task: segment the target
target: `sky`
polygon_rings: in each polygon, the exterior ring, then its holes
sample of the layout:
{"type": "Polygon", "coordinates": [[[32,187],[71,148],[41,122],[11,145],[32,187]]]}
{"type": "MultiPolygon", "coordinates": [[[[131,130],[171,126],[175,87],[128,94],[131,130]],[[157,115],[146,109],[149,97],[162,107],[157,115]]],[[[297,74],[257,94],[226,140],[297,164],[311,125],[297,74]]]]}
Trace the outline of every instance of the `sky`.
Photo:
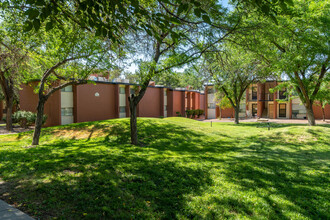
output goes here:
{"type": "MultiPolygon", "coordinates": [[[[132,73],[134,73],[138,68],[139,67],[135,64],[133,63],[127,68],[127,72],[128,71],[132,73]]],[[[232,9],[232,6],[228,4],[228,1],[230,0],[220,0],[219,3],[220,1],[222,5],[227,8],[232,9]]]]}

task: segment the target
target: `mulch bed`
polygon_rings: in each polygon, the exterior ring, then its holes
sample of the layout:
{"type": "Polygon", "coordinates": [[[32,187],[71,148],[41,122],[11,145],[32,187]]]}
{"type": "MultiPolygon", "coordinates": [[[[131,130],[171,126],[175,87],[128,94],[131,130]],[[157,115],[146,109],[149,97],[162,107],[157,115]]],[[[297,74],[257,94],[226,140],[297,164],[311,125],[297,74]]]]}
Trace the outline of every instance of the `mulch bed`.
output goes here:
{"type": "Polygon", "coordinates": [[[13,131],[11,132],[6,130],[6,125],[4,123],[0,123],[0,135],[8,134],[12,134],[19,133],[32,130],[34,129],[34,127],[22,128],[18,125],[14,125],[13,127],[13,131]]]}

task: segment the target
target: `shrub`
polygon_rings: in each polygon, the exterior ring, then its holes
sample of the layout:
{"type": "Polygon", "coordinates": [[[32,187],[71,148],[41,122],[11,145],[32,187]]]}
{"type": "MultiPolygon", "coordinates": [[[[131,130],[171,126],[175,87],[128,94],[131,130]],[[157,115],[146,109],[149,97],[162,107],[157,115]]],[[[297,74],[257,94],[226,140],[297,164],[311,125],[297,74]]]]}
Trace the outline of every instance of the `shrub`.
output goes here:
{"type": "Polygon", "coordinates": [[[176,113],[177,117],[181,117],[182,116],[180,112],[177,111],[176,113]]]}
{"type": "Polygon", "coordinates": [[[204,114],[204,110],[200,109],[197,109],[196,111],[197,113],[195,114],[199,117],[204,114]]]}
{"type": "Polygon", "coordinates": [[[186,110],[185,113],[186,111],[186,116],[189,117],[190,117],[192,113],[191,110],[186,110]]]}
{"type": "Polygon", "coordinates": [[[196,110],[191,110],[192,113],[191,114],[193,118],[194,118],[196,114],[196,110]]]}
{"type": "MultiPolygon", "coordinates": [[[[13,117],[13,122],[15,123],[19,123],[19,125],[23,128],[27,128],[29,126],[33,125],[35,123],[37,115],[35,115],[37,114],[32,112],[26,111],[18,111],[14,113],[12,117],[13,117]]],[[[43,125],[46,122],[47,116],[45,115],[43,115],[43,125]]]]}

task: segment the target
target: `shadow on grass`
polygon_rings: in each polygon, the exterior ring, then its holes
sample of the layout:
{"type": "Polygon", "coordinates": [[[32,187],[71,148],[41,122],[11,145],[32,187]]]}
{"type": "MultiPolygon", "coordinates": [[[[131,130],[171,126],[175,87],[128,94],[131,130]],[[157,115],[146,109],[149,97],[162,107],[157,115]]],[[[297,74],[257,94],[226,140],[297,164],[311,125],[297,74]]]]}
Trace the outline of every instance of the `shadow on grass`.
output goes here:
{"type": "MultiPolygon", "coordinates": [[[[329,213],[326,206],[328,201],[329,167],[325,161],[330,157],[328,149],[306,149],[305,146],[312,146],[316,143],[328,146],[327,139],[287,142],[280,131],[270,137],[251,136],[244,138],[235,138],[220,134],[218,139],[211,139],[207,134],[191,130],[179,125],[150,120],[139,120],[139,137],[144,147],[130,146],[129,121],[124,121],[107,126],[94,123],[76,126],[77,131],[89,125],[90,136],[82,140],[60,140],[50,144],[24,150],[3,152],[0,156],[3,160],[0,175],[11,184],[11,195],[26,204],[26,209],[29,213],[42,218],[58,217],[75,219],[84,217],[91,218],[148,219],[175,219],[179,216],[201,219],[235,218],[239,216],[285,219],[290,219],[288,212],[292,212],[307,218],[329,219],[329,213]],[[209,191],[217,183],[239,186],[239,193],[252,193],[255,198],[263,201],[266,205],[256,204],[235,196],[236,191],[230,189],[226,196],[218,192],[209,191]],[[202,203],[194,203],[187,195],[204,196],[209,194],[202,203]],[[95,139],[91,138],[94,132],[102,128],[107,135],[95,139]],[[209,203],[221,210],[228,209],[222,212],[204,209],[209,203]]],[[[308,129],[307,131],[314,138],[320,137],[322,131],[308,129]]]]}
{"type": "Polygon", "coordinates": [[[62,154],[57,154],[47,149],[41,148],[32,148],[22,152],[5,154],[8,161],[0,174],[12,183],[12,187],[16,188],[12,196],[20,197],[27,206],[27,211],[36,216],[40,213],[43,218],[53,217],[76,218],[86,217],[95,218],[105,217],[118,218],[141,218],[145,219],[152,218],[162,218],[171,219],[176,217],[176,213],[183,209],[185,204],[184,195],[193,192],[198,194],[204,186],[211,183],[208,171],[200,168],[189,167],[166,161],[151,160],[141,156],[128,153],[87,152],[83,152],[71,149],[74,145],[62,142],[52,146],[59,151],[63,150],[62,154]],[[16,170],[16,177],[11,175],[12,169],[16,170]]]}
{"type": "MultiPolygon", "coordinates": [[[[328,174],[330,170],[329,165],[326,161],[330,158],[330,153],[329,149],[320,150],[312,149],[301,149],[305,145],[314,146],[316,142],[293,143],[286,143],[284,140],[277,137],[271,138],[260,138],[253,136],[244,141],[250,142],[250,146],[240,149],[244,156],[237,157],[233,156],[231,159],[227,160],[226,176],[230,181],[240,186],[242,191],[250,192],[251,191],[258,192],[263,191],[257,196],[263,199],[272,210],[271,216],[275,216],[279,219],[290,219],[294,216],[289,217],[287,212],[292,212],[308,218],[317,219],[329,219],[330,215],[327,205],[329,199],[327,189],[330,183],[328,174]],[[279,149],[274,146],[281,146],[279,149]]],[[[324,140],[316,143],[329,146],[328,141],[324,140]]]]}
{"type": "MultiPolygon", "coordinates": [[[[230,123],[226,124],[229,126],[238,127],[263,127],[268,128],[268,124],[269,124],[271,129],[273,128],[277,129],[275,128],[295,127],[296,126],[301,127],[308,126],[308,123],[304,124],[298,123],[297,124],[291,123],[286,123],[268,122],[242,122],[244,123],[236,124],[230,123]]],[[[330,128],[330,124],[318,124],[315,126],[319,127],[330,128]]]]}

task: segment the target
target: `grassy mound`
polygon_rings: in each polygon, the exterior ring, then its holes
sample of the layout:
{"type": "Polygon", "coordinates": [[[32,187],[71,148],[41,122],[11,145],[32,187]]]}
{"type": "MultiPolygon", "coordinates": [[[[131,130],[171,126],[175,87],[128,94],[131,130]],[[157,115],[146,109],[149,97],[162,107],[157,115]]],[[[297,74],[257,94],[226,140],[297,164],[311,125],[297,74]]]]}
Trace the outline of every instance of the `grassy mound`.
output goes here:
{"type": "Polygon", "coordinates": [[[243,123],[239,125],[220,123],[211,124],[183,118],[174,118],[158,119],[140,118],[138,122],[140,146],[130,146],[129,119],[119,119],[82,123],[43,129],[40,147],[30,147],[32,132],[0,136],[0,197],[32,215],[44,219],[55,217],[69,219],[89,218],[94,219],[106,218],[125,219],[215,219],[240,218],[263,219],[329,219],[329,164],[329,154],[330,126],[309,127],[304,125],[274,124],[269,132],[265,124],[255,123],[243,123]]]}

